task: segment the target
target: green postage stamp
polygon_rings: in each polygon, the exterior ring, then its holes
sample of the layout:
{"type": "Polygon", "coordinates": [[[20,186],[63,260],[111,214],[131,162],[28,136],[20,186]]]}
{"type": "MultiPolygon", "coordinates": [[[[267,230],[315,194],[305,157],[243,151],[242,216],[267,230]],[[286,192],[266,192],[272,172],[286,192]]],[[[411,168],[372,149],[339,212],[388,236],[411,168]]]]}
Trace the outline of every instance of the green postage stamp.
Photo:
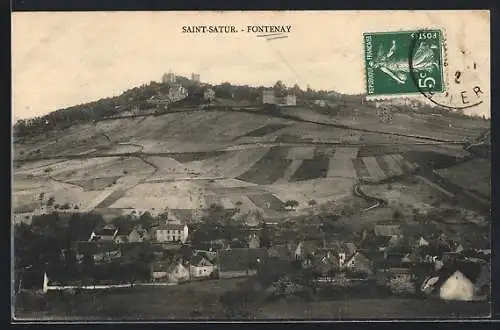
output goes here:
{"type": "Polygon", "coordinates": [[[443,56],[443,35],[441,30],[416,30],[411,31],[377,32],[363,34],[366,86],[367,98],[402,95],[443,93],[445,90],[443,56]]]}

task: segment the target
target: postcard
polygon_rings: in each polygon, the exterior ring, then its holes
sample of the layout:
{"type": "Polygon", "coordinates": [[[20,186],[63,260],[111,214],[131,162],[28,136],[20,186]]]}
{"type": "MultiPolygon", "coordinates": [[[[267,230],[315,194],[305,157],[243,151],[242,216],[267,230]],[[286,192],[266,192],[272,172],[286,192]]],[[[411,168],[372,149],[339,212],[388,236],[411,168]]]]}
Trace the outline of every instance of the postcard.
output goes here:
{"type": "Polygon", "coordinates": [[[243,321],[464,319],[490,317],[491,238],[490,11],[379,11],[13,12],[12,19],[12,261],[12,318],[16,321],[98,322],[102,321],[209,322],[243,321]]]}

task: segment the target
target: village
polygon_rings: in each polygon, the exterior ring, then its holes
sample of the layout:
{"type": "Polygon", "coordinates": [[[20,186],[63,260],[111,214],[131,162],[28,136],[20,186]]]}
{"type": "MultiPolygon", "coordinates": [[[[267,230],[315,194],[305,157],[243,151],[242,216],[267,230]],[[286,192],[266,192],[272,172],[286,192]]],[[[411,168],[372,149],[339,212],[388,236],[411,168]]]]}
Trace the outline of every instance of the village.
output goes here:
{"type": "Polygon", "coordinates": [[[71,249],[60,251],[59,261],[54,263],[43,273],[20,276],[17,284],[19,289],[29,286],[29,282],[43,292],[58,290],[98,289],[117,287],[133,287],[139,285],[179,285],[192,281],[275,275],[266,292],[275,295],[295,294],[307,290],[320,290],[324,288],[357,286],[361,283],[370,283],[395,295],[436,296],[445,300],[484,300],[489,295],[490,281],[490,250],[487,245],[479,247],[450,239],[443,233],[405,233],[394,220],[376,224],[371,229],[345,236],[327,235],[321,225],[310,222],[296,225],[271,223],[262,221],[256,225],[226,225],[222,222],[188,224],[178,219],[169,219],[167,213],[146,224],[137,216],[130,216],[128,225],[119,227],[111,223],[103,223],[92,231],[87,240],[71,242],[71,249]]]}

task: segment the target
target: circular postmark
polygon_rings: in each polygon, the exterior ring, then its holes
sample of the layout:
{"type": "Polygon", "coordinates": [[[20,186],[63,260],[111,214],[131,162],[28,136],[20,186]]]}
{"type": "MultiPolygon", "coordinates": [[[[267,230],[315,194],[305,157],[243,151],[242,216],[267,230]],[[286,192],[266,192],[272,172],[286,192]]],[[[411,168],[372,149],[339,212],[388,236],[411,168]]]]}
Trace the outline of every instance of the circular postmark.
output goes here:
{"type": "MultiPolygon", "coordinates": [[[[411,39],[409,45],[408,64],[409,70],[409,74],[418,92],[431,102],[440,107],[452,110],[463,110],[477,106],[483,103],[481,97],[483,93],[478,83],[464,82],[464,76],[470,76],[473,71],[477,70],[477,65],[475,62],[460,69],[453,70],[453,77],[445,77],[448,72],[449,64],[445,58],[447,49],[440,30],[438,35],[435,30],[422,29],[411,34],[411,39]],[[440,70],[443,87],[441,93],[436,92],[436,80],[428,73],[432,70],[440,70]],[[418,64],[435,55],[439,59],[435,62],[435,68],[423,68],[418,64]],[[466,69],[470,71],[465,74],[466,69]]],[[[462,50],[464,56],[466,52],[462,50]]]]}

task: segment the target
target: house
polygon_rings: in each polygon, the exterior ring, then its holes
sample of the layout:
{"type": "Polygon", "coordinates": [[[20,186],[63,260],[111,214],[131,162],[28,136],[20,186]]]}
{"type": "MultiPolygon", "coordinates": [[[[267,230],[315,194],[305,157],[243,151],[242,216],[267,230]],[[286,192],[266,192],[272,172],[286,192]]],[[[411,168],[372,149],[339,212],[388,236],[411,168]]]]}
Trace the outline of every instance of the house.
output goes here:
{"type": "Polygon", "coordinates": [[[329,278],[333,276],[335,272],[340,269],[340,263],[337,254],[327,249],[323,249],[316,251],[312,260],[312,267],[311,267],[316,274],[323,278],[329,278]]]}
{"type": "Polygon", "coordinates": [[[151,279],[155,282],[163,281],[173,283],[179,283],[188,281],[190,277],[189,269],[184,262],[180,259],[169,261],[159,261],[151,263],[151,279]]]}
{"type": "Polygon", "coordinates": [[[293,94],[287,94],[285,97],[281,98],[280,99],[280,104],[288,106],[295,106],[296,104],[296,96],[293,94]]]}
{"type": "Polygon", "coordinates": [[[394,246],[388,248],[384,250],[384,259],[390,261],[402,261],[411,262],[413,258],[412,255],[412,251],[410,247],[402,246],[394,246]]]}
{"type": "Polygon", "coordinates": [[[253,249],[256,248],[260,248],[260,239],[256,233],[253,233],[249,235],[248,247],[253,249]]]}
{"type": "Polygon", "coordinates": [[[217,252],[213,251],[198,250],[194,250],[193,253],[193,255],[199,255],[204,257],[213,264],[215,264],[217,257],[217,252]]]}
{"type": "Polygon", "coordinates": [[[88,241],[90,242],[95,241],[114,241],[118,233],[118,229],[113,226],[109,225],[99,229],[97,229],[92,232],[88,241]]]}
{"type": "Polygon", "coordinates": [[[316,105],[320,107],[324,107],[326,106],[326,102],[327,101],[318,99],[313,101],[314,105],[316,105]]]}
{"type": "Polygon", "coordinates": [[[255,275],[258,269],[266,263],[268,258],[267,251],[264,249],[235,248],[233,249],[227,249],[219,251],[218,256],[218,262],[217,266],[220,278],[224,278],[241,277],[255,275]]]}
{"type": "Polygon", "coordinates": [[[203,99],[210,102],[213,101],[215,98],[215,91],[213,90],[214,89],[208,88],[204,91],[203,99]]]}
{"type": "Polygon", "coordinates": [[[359,252],[355,252],[350,258],[346,260],[342,267],[346,270],[353,273],[360,274],[369,275],[373,275],[373,263],[363,254],[359,252]]]}
{"type": "Polygon", "coordinates": [[[375,236],[392,237],[396,235],[401,235],[401,229],[400,225],[396,224],[376,224],[374,227],[374,232],[375,236]]]}
{"type": "Polygon", "coordinates": [[[411,268],[407,267],[389,267],[391,268],[381,269],[377,270],[376,274],[376,278],[377,284],[387,287],[392,293],[397,294],[411,293],[412,294],[416,292],[415,283],[416,277],[414,273],[411,268]]]}
{"type": "Polygon", "coordinates": [[[263,90],[262,93],[262,103],[265,104],[277,104],[275,95],[274,90],[263,90]]]}
{"type": "Polygon", "coordinates": [[[278,245],[274,245],[268,248],[268,255],[270,259],[290,260],[291,261],[293,259],[292,254],[292,252],[286,244],[280,244],[278,245]]]}
{"type": "Polygon", "coordinates": [[[189,269],[191,278],[194,279],[208,278],[213,276],[215,269],[215,265],[209,260],[204,256],[200,254],[195,254],[190,259],[190,264],[189,269]]]}
{"type": "Polygon", "coordinates": [[[188,92],[186,88],[185,88],[180,84],[173,84],[170,88],[168,94],[168,98],[173,102],[179,101],[184,99],[188,97],[188,92]]]}
{"type": "Polygon", "coordinates": [[[91,261],[95,264],[102,264],[111,262],[122,258],[122,254],[121,247],[117,244],[112,241],[94,241],[90,242],[75,242],[75,252],[76,258],[78,263],[82,263],[86,260],[91,261]]]}
{"type": "Polygon", "coordinates": [[[447,264],[442,267],[436,272],[428,277],[422,284],[420,290],[427,295],[438,295],[441,299],[446,300],[472,301],[485,298],[483,297],[489,292],[491,271],[489,265],[469,262],[456,262],[451,264],[447,264]]]}
{"type": "Polygon", "coordinates": [[[420,236],[420,237],[417,241],[417,246],[419,247],[428,246],[429,244],[429,243],[424,237],[420,236]]]}
{"type": "Polygon", "coordinates": [[[118,233],[115,237],[114,241],[119,244],[124,243],[133,243],[142,242],[148,239],[148,234],[146,230],[142,229],[133,229],[129,228],[127,229],[123,229],[119,228],[118,233]]]}
{"type": "Polygon", "coordinates": [[[294,254],[295,260],[304,260],[310,256],[312,256],[315,250],[319,248],[319,245],[317,241],[307,241],[303,240],[299,242],[294,250],[294,254]]]}
{"type": "Polygon", "coordinates": [[[180,242],[184,243],[187,239],[189,234],[189,230],[187,224],[181,225],[183,224],[175,224],[167,223],[167,224],[153,228],[152,231],[157,242],[180,242]]]}

